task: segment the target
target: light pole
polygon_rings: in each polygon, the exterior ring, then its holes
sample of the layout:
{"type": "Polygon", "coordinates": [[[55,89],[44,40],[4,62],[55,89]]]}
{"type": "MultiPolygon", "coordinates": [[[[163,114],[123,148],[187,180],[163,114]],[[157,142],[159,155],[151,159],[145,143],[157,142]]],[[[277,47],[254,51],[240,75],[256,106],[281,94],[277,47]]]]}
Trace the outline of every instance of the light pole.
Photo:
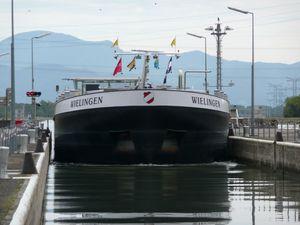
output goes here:
{"type": "MultiPolygon", "coordinates": [[[[39,39],[47,36],[51,34],[52,33],[44,33],[46,34],[39,35],[31,38],[31,70],[32,74],[31,79],[32,77],[31,81],[32,91],[35,91],[34,82],[34,50],[33,46],[34,42],[35,39],[39,39]]],[[[32,102],[32,120],[35,125],[36,122],[36,100],[34,96],[31,98],[32,102]]]]}
{"type": "Polygon", "coordinates": [[[250,120],[251,126],[251,136],[254,136],[254,13],[252,12],[242,10],[230,7],[228,7],[228,9],[244,14],[251,14],[252,18],[252,57],[251,74],[251,122],[250,120]]]}
{"type": "Polygon", "coordinates": [[[206,38],[205,36],[201,36],[190,33],[187,33],[188,35],[196,37],[201,39],[201,38],[205,40],[205,89],[206,93],[208,93],[208,89],[207,76],[207,43],[206,38]]]}
{"type": "Polygon", "coordinates": [[[11,30],[12,34],[11,39],[11,126],[15,126],[15,71],[14,52],[14,0],[11,0],[11,30]]]}
{"type": "MultiPolygon", "coordinates": [[[[8,102],[9,100],[7,95],[6,94],[5,107],[5,120],[7,120],[7,110],[8,102]]],[[[5,56],[10,54],[8,53],[2,53],[1,55],[0,53],[0,57],[5,56]]]]}

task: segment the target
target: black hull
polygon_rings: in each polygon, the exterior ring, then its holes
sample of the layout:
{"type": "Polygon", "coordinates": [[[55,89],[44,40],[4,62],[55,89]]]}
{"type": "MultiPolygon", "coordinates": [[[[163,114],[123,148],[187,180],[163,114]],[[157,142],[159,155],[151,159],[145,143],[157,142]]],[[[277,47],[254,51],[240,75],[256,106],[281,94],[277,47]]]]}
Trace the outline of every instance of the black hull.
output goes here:
{"type": "Polygon", "coordinates": [[[212,110],[181,107],[156,106],[154,107],[125,107],[103,108],[77,111],[73,112],[57,114],[55,117],[55,161],[66,162],[104,164],[155,163],[190,163],[207,162],[222,159],[224,156],[227,140],[228,114],[223,112],[212,110]]]}

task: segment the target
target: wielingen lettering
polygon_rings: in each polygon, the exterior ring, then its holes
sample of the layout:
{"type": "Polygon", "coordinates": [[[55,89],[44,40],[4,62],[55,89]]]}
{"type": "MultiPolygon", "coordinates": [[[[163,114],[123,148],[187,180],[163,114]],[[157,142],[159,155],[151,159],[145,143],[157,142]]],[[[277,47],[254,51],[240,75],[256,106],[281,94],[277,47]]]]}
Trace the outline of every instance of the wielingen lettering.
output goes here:
{"type": "Polygon", "coordinates": [[[198,97],[192,96],[191,99],[192,97],[192,101],[194,104],[198,104],[208,106],[212,106],[218,108],[220,108],[220,102],[217,100],[201,97],[198,97]]]}
{"type": "Polygon", "coordinates": [[[71,108],[78,107],[87,106],[91,105],[102,104],[103,100],[103,96],[99,97],[94,97],[82,99],[75,100],[71,101],[71,108]]]}

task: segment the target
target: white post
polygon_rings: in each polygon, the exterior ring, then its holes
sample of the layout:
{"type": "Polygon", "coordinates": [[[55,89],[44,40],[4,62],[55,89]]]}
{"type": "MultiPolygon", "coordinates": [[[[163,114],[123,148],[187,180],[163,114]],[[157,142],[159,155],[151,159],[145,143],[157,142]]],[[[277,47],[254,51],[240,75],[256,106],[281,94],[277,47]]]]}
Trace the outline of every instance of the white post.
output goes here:
{"type": "Polygon", "coordinates": [[[28,131],[29,139],[29,143],[32,144],[36,143],[36,133],[35,129],[29,129],[28,131]]]}
{"type": "Polygon", "coordinates": [[[23,153],[27,152],[28,140],[28,135],[24,134],[20,134],[18,135],[17,136],[17,149],[19,153],[23,153]]]}

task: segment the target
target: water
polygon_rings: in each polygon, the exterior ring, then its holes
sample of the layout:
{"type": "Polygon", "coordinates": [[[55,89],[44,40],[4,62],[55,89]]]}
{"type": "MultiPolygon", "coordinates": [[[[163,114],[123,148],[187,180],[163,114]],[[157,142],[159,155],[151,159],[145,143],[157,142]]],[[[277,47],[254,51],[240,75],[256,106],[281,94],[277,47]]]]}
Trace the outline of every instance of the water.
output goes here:
{"type": "Polygon", "coordinates": [[[141,165],[133,166],[98,166],[76,165],[50,165],[45,199],[44,220],[46,225],[55,224],[153,224],[157,225],[166,224],[229,224],[233,225],[262,224],[300,224],[300,175],[292,173],[279,171],[275,173],[267,169],[261,170],[233,163],[213,163],[204,165],[172,166],[141,165]]]}

